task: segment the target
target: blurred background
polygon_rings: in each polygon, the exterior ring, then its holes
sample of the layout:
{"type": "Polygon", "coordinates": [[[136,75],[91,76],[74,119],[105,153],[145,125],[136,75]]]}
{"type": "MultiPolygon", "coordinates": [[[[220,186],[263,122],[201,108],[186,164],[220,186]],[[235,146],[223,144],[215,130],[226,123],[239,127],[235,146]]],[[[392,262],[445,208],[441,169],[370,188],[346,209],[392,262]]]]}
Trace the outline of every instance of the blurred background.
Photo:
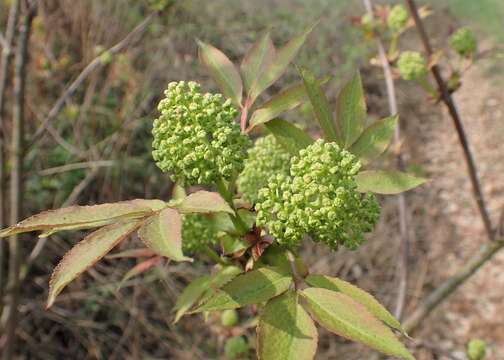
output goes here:
{"type": "MultiPolygon", "coordinates": [[[[325,87],[332,102],[341,85],[357,67],[361,70],[371,119],[388,115],[387,100],[381,68],[369,64],[376,51],[374,42],[366,42],[351,21],[365,13],[361,1],[339,0],[188,0],[174,1],[161,15],[149,18],[153,5],[141,0],[40,0],[27,45],[25,115],[20,214],[22,218],[46,209],[76,204],[93,204],[137,198],[170,198],[170,179],[159,171],[151,159],[151,127],[162,92],[170,80],[197,80],[208,92],[218,89],[198,63],[196,37],[214,45],[236,62],[262,31],[271,27],[274,44],[281,44],[318,18],[322,18],[295,61],[321,76],[329,74],[335,78],[325,87]],[[97,56],[100,62],[73,93],[61,103],[61,111],[47,122],[48,114],[69,85],[97,56]],[[146,19],[145,31],[114,55],[109,50],[146,19]]],[[[54,234],[48,241],[38,240],[35,234],[21,236],[21,281],[15,359],[223,359],[223,343],[229,334],[214,317],[205,322],[191,315],[173,326],[172,308],[177,295],[190,280],[208,271],[204,264],[163,264],[118,286],[125,273],[134,266],[138,260],[106,258],[66,288],[51,310],[45,310],[50,272],[64,253],[84,235],[78,232],[54,234]]],[[[405,313],[411,313],[428,292],[456,271],[484,240],[484,230],[473,199],[462,156],[452,124],[443,107],[432,103],[415,83],[396,80],[403,135],[402,150],[409,170],[433,179],[429,184],[406,194],[411,228],[409,275],[405,313]]],[[[504,2],[500,0],[431,0],[419,2],[434,11],[424,22],[435,47],[445,47],[450,33],[463,24],[472,28],[478,37],[480,51],[487,52],[462,78],[462,88],[455,94],[476,158],[492,218],[496,219],[504,198],[504,62],[497,49],[504,39],[504,2]]],[[[414,351],[418,359],[465,359],[464,346],[475,336],[488,342],[488,359],[504,359],[504,272],[504,254],[500,253],[430,316],[415,335],[414,351]]],[[[381,221],[365,246],[354,252],[342,251],[331,253],[324,247],[310,246],[302,254],[312,270],[342,277],[373,293],[387,308],[392,308],[397,295],[397,270],[399,247],[396,201],[392,197],[380,199],[383,206],[381,221]]],[[[364,348],[322,331],[317,359],[370,359],[373,353],[364,348]]],[[[13,69],[9,70],[2,121],[5,146],[9,149],[15,111],[13,69]]],[[[422,50],[415,29],[409,29],[399,45],[402,50],[422,50]]],[[[300,79],[293,66],[268,92],[272,94],[300,79]]],[[[287,114],[287,119],[303,124],[312,116],[306,106],[287,114]]],[[[241,311],[239,329],[253,345],[255,331],[246,327],[250,312],[241,311]]],[[[11,0],[0,0],[0,29],[5,35],[11,0]]],[[[5,291],[8,249],[4,245],[1,266],[3,273],[0,284],[5,291]]],[[[0,350],[5,344],[5,310],[0,325],[0,350]]],[[[135,238],[122,243],[117,251],[135,247],[135,238]]],[[[8,175],[13,165],[7,153],[3,163],[8,175]]]]}

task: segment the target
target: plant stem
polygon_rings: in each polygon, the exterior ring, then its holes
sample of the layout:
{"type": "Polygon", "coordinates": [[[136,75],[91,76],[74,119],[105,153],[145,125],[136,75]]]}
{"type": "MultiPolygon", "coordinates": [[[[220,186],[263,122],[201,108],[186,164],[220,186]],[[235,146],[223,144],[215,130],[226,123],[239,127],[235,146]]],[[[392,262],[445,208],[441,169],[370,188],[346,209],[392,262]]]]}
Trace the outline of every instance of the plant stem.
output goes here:
{"type": "MultiPolygon", "coordinates": [[[[463,150],[465,160],[467,165],[473,192],[487,235],[490,240],[494,240],[495,236],[482,191],[475,163],[473,157],[461,119],[456,106],[441,73],[439,66],[436,64],[431,67],[431,71],[437,84],[441,95],[441,99],[445,104],[449,112],[457,132],[460,144],[463,150]]],[[[419,15],[415,0],[405,0],[409,8],[422,42],[428,58],[431,58],[433,51],[427,34],[422,21],[419,15]]]]}
{"type": "Polygon", "coordinates": [[[233,224],[240,235],[245,235],[248,231],[247,225],[245,223],[241,218],[235,208],[233,201],[233,197],[227,186],[225,182],[221,177],[217,182],[217,189],[219,193],[235,212],[235,215],[230,215],[231,221],[232,219],[233,224]]]}
{"type": "MultiPolygon", "coordinates": [[[[4,152],[4,138],[5,132],[3,119],[5,102],[5,94],[7,83],[10,62],[12,57],[12,47],[16,31],[16,25],[18,17],[20,5],[20,0],[13,0],[10,7],[9,16],[7,22],[7,28],[5,38],[5,43],[2,49],[2,54],[0,62],[0,228],[3,228],[5,223],[5,177],[4,173],[5,169],[4,152]]],[[[0,314],[2,314],[3,308],[4,286],[4,242],[0,240],[0,314]]]]}

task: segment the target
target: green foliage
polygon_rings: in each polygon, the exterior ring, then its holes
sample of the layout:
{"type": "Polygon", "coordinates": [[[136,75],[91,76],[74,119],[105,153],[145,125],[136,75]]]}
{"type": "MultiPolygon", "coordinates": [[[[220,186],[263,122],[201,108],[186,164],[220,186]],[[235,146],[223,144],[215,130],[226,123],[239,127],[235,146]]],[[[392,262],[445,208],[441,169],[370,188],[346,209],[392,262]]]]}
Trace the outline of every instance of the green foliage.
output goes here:
{"type": "Polygon", "coordinates": [[[239,320],[238,312],[237,311],[233,309],[228,309],[230,310],[224,310],[221,314],[221,324],[225,327],[231,327],[236,326],[239,320]]]}
{"type": "Polygon", "coordinates": [[[408,11],[400,4],[396,4],[398,5],[393,6],[389,12],[387,18],[387,25],[389,29],[392,33],[398,33],[403,30],[407,23],[409,16],[408,11]]]}
{"type": "Polygon", "coordinates": [[[406,51],[401,54],[397,63],[398,69],[403,79],[408,80],[419,80],[427,74],[427,66],[425,60],[422,55],[418,52],[412,51],[406,51]]]}
{"type": "Polygon", "coordinates": [[[460,28],[454,32],[451,36],[449,41],[451,46],[453,50],[457,52],[459,55],[467,57],[475,54],[477,50],[477,40],[475,35],[470,28],[460,28]]]}
{"type": "Polygon", "coordinates": [[[165,93],[165,98],[159,104],[158,108],[161,113],[160,117],[154,121],[153,130],[153,157],[161,171],[170,173],[173,180],[185,185],[204,184],[209,185],[214,183],[221,178],[228,179],[241,171],[249,142],[248,138],[240,134],[240,129],[234,121],[237,114],[230,101],[223,102],[221,95],[201,94],[199,85],[193,82],[187,83],[183,81],[176,83],[170,83],[165,93]]]}
{"type": "Polygon", "coordinates": [[[299,302],[299,295],[293,291],[290,291],[269,301],[263,309],[261,313],[257,330],[257,349],[258,359],[263,360],[286,360],[290,359],[303,360],[309,360],[314,358],[316,352],[318,339],[317,330],[312,319],[304,309],[299,302]]]}
{"type": "Polygon", "coordinates": [[[478,339],[471,339],[467,345],[467,355],[469,359],[470,360],[483,360],[486,354],[486,345],[485,341],[478,339]]]}
{"type": "Polygon", "coordinates": [[[208,246],[212,246],[212,247],[218,243],[218,233],[211,219],[204,215],[197,214],[195,215],[183,215],[182,232],[182,248],[184,253],[193,255],[203,251],[204,247],[208,246]]]}
{"type": "Polygon", "coordinates": [[[355,178],[361,165],[354,156],[334,143],[327,143],[319,139],[312,145],[300,151],[298,156],[293,157],[290,164],[290,176],[278,175],[270,177],[268,186],[259,191],[259,200],[256,205],[258,225],[265,226],[278,242],[291,247],[299,245],[304,234],[308,234],[316,241],[321,241],[336,250],[339,244],[351,249],[357,248],[363,241],[363,233],[371,231],[379,216],[379,207],[374,197],[369,194],[362,196],[358,193],[355,178]]]}
{"type": "Polygon", "coordinates": [[[265,124],[265,126],[273,135],[278,143],[280,143],[291,155],[295,155],[301,150],[313,143],[313,139],[311,137],[298,127],[284,120],[278,119],[274,119],[265,124]]]}
{"type": "Polygon", "coordinates": [[[227,358],[234,359],[239,357],[240,356],[245,354],[249,350],[249,346],[246,341],[242,336],[234,336],[236,337],[229,338],[226,342],[224,348],[224,353],[227,358]]]}
{"type": "Polygon", "coordinates": [[[426,182],[426,179],[414,176],[410,174],[398,171],[369,170],[360,172],[356,177],[356,181],[358,185],[358,191],[363,192],[371,192],[381,194],[397,194],[414,188],[426,182]]]}
{"type": "Polygon", "coordinates": [[[396,337],[393,332],[373,316],[365,307],[346,295],[342,293],[320,288],[309,288],[300,292],[307,301],[307,306],[311,314],[320,325],[332,332],[348,339],[362,343],[385,354],[410,360],[414,358],[401,343],[396,337]]]}
{"type": "Polygon", "coordinates": [[[253,148],[249,149],[243,172],[239,176],[237,181],[238,189],[242,194],[244,199],[253,204],[258,200],[258,193],[260,189],[267,185],[269,176],[279,174],[288,174],[289,168],[289,163],[291,156],[275,139],[274,135],[268,135],[257,140],[253,148]]]}

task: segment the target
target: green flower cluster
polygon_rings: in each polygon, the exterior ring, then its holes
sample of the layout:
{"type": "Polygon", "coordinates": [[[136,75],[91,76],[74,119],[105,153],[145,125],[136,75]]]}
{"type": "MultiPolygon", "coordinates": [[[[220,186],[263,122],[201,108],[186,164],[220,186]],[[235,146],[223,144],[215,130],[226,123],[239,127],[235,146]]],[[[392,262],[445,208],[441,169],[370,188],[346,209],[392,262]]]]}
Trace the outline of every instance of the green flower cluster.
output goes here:
{"type": "Polygon", "coordinates": [[[267,185],[269,177],[274,174],[288,174],[289,170],[289,163],[291,156],[275,139],[273,135],[268,135],[257,140],[252,148],[248,150],[248,156],[244,164],[244,168],[237,181],[238,189],[242,194],[245,200],[253,204],[257,202],[259,190],[267,185]]]}
{"type": "Polygon", "coordinates": [[[234,359],[239,357],[245,354],[249,350],[249,346],[243,336],[235,336],[228,339],[225,344],[224,348],[224,352],[225,356],[229,359],[234,359]]]}
{"type": "Polygon", "coordinates": [[[196,214],[194,215],[184,215],[182,223],[182,249],[184,254],[189,255],[193,255],[199,252],[204,247],[208,245],[212,246],[218,243],[218,231],[211,219],[203,215],[196,214]]]}
{"type": "Polygon", "coordinates": [[[450,45],[456,52],[462,56],[469,56],[475,53],[477,49],[477,40],[474,34],[470,29],[466,28],[460,28],[450,36],[450,45]]]}
{"type": "Polygon", "coordinates": [[[401,5],[400,4],[393,6],[387,17],[387,25],[390,31],[397,33],[401,31],[406,25],[407,21],[409,17],[407,10],[401,5]]]}
{"type": "Polygon", "coordinates": [[[237,115],[237,111],[231,104],[230,100],[223,102],[222,94],[201,94],[199,83],[179,81],[170,83],[165,93],[165,98],[159,103],[158,108],[162,115],[153,122],[153,157],[157,165],[162,171],[171,173],[172,180],[186,186],[198,184],[209,185],[213,184],[220,178],[228,179],[243,170],[243,164],[250,141],[248,137],[241,134],[239,126],[234,121],[237,115]]]}
{"type": "Polygon", "coordinates": [[[298,155],[292,158],[290,164],[290,175],[278,174],[271,177],[267,186],[259,191],[259,198],[256,205],[258,225],[267,227],[268,231],[280,244],[291,246],[299,245],[304,235],[309,235],[314,241],[323,242],[333,249],[337,249],[339,244],[354,250],[364,241],[363,234],[372,230],[379,217],[379,206],[373,194],[362,194],[358,192],[355,177],[361,165],[354,155],[342,149],[335,143],[327,143],[320,139],[302,151],[298,155]]]}
{"type": "Polygon", "coordinates": [[[410,51],[406,51],[401,54],[397,63],[398,69],[403,79],[408,80],[417,80],[425,76],[428,70],[425,61],[423,57],[419,52],[410,51]]]}
{"type": "Polygon", "coordinates": [[[470,360],[481,360],[485,357],[486,353],[486,343],[482,340],[477,339],[473,339],[468,343],[467,348],[467,355],[469,359],[470,360]]]}

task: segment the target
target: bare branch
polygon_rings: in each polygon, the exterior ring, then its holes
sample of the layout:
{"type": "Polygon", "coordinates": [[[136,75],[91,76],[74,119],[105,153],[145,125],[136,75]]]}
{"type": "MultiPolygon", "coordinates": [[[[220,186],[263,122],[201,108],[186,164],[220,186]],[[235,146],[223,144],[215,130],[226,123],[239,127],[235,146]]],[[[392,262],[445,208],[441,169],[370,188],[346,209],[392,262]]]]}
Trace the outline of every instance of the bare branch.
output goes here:
{"type": "MultiPolygon", "coordinates": [[[[90,74],[100,67],[104,65],[101,56],[98,56],[89,63],[72,83],[68,86],[55,103],[41,125],[37,130],[30,142],[28,146],[31,147],[46,131],[50,122],[56,117],[63,108],[68,98],[72,96],[75,91],[84,81],[90,74]]],[[[118,54],[134,42],[139,40],[146,30],[149,25],[155,17],[157,13],[153,13],[148,16],[138,25],[119,42],[107,50],[106,53],[113,55],[118,54]]]]}
{"type": "MultiPolygon", "coordinates": [[[[404,194],[400,193],[397,197],[397,202],[399,217],[399,229],[401,248],[398,271],[399,273],[399,279],[398,294],[394,314],[397,319],[401,318],[406,300],[406,296],[408,272],[408,258],[410,238],[408,226],[406,198],[404,194]]],[[[383,70],[386,85],[389,110],[390,115],[396,115],[398,111],[396,92],[391,70],[384,46],[379,36],[376,36],[376,40],[380,62],[383,70]]],[[[396,150],[396,165],[400,170],[404,170],[404,161],[399,147],[401,134],[400,127],[398,123],[394,132],[394,142],[396,150]]],[[[372,0],[363,0],[368,14],[373,18],[374,16],[372,0]]]]}
{"type": "MultiPolygon", "coordinates": [[[[441,73],[439,66],[436,64],[431,67],[431,71],[434,77],[441,95],[441,99],[447,107],[457,132],[460,144],[463,150],[465,160],[467,165],[473,192],[488,238],[491,240],[495,240],[495,234],[480,185],[480,182],[474,160],[462,122],[460,115],[441,73]]],[[[415,0],[405,0],[409,8],[423,44],[426,54],[429,58],[434,54],[429,39],[422,21],[419,15],[415,0]]]]}
{"type": "Polygon", "coordinates": [[[10,45],[6,38],[4,36],[2,32],[0,30],[0,45],[3,47],[1,48],[8,50],[6,51],[10,51],[10,45]]]}

